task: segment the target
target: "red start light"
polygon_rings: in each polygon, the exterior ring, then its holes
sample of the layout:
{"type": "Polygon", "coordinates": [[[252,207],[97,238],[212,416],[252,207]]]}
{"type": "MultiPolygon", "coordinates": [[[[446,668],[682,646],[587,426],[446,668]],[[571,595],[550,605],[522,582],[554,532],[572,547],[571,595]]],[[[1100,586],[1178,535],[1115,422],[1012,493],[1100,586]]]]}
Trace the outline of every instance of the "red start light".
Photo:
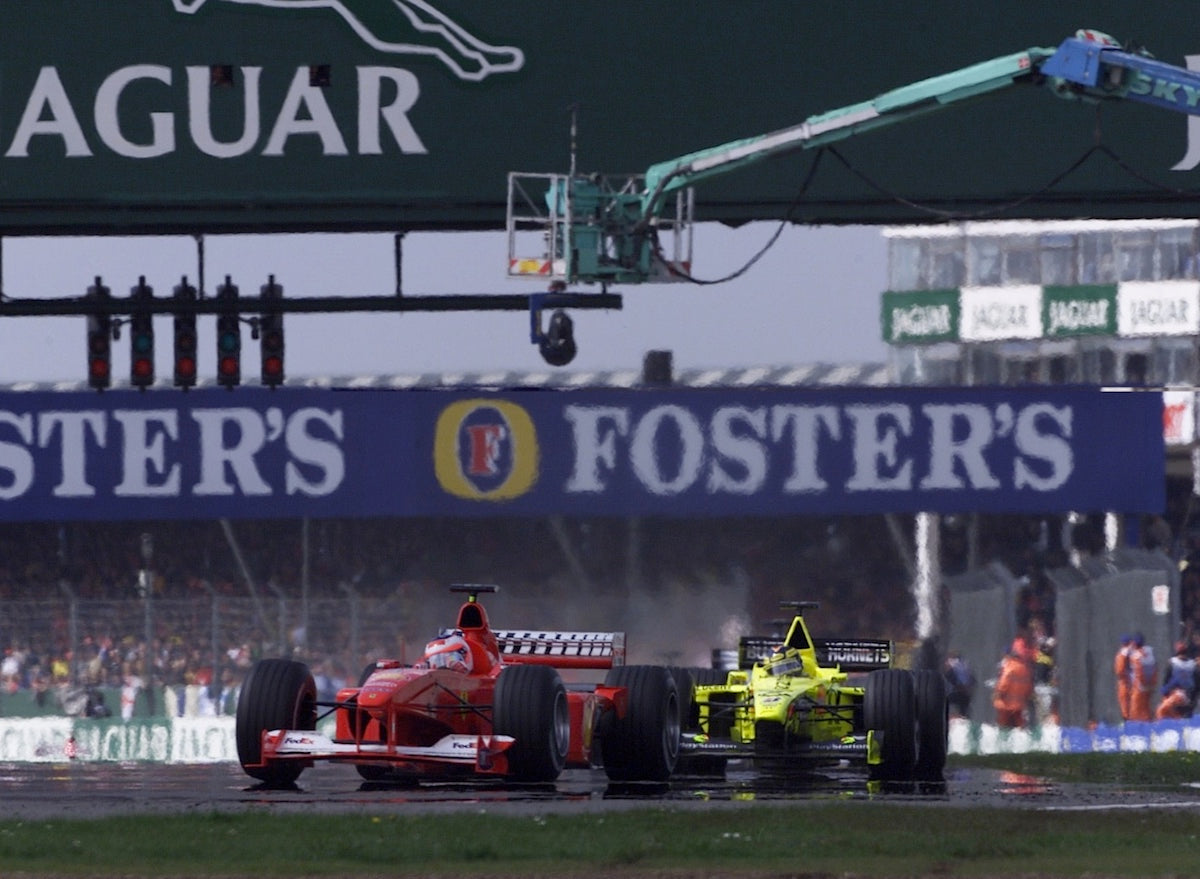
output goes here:
{"type": "Polygon", "coordinates": [[[196,369],[196,365],[194,359],[186,357],[182,357],[177,360],[176,367],[176,372],[181,376],[185,376],[189,377],[195,375],[196,369]]]}
{"type": "Polygon", "coordinates": [[[236,375],[239,370],[239,358],[226,356],[220,359],[219,364],[219,371],[222,375],[229,376],[236,375]]]}
{"type": "Polygon", "coordinates": [[[134,361],[132,369],[133,373],[136,377],[150,377],[153,373],[153,365],[151,361],[145,358],[141,358],[134,361]]]}
{"type": "Polygon", "coordinates": [[[269,356],[263,360],[263,373],[269,375],[278,375],[282,373],[283,365],[282,359],[276,356],[269,356]]]}
{"type": "Polygon", "coordinates": [[[107,377],[109,374],[109,364],[107,360],[101,359],[94,359],[90,362],[89,371],[92,376],[98,378],[107,377]]]}

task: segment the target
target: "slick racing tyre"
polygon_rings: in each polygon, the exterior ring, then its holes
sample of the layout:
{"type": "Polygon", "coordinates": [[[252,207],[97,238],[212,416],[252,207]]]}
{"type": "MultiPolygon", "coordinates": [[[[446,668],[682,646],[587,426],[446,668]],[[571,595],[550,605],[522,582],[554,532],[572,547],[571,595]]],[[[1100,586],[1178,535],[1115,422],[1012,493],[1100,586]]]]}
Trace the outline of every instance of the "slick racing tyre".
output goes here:
{"type": "Polygon", "coordinates": [[[946,683],[942,675],[934,670],[924,669],[913,672],[914,678],[918,735],[915,779],[922,782],[940,782],[944,780],[944,771],[948,746],[948,704],[946,698],[946,683]]]}
{"type": "MultiPolygon", "coordinates": [[[[680,709],[681,729],[688,733],[699,733],[699,709],[694,700],[695,686],[700,683],[713,683],[711,676],[706,674],[712,669],[679,667],[672,666],[667,668],[675,682],[680,709]]],[[[678,757],[674,771],[679,774],[694,776],[721,776],[725,774],[726,758],[700,754],[687,756],[681,753],[678,757]]],[[[725,674],[721,672],[720,683],[725,683],[725,674]]]]}
{"type": "Polygon", "coordinates": [[[605,685],[628,688],[627,711],[624,718],[614,718],[602,742],[601,749],[605,770],[610,780],[621,782],[641,781],[666,782],[675,769],[679,754],[680,732],[680,701],[675,680],[667,668],[656,666],[617,666],[607,673],[605,685]]]}
{"type": "Polygon", "coordinates": [[[534,665],[513,665],[503,669],[497,679],[493,697],[493,732],[498,735],[512,736],[515,741],[507,752],[509,770],[508,777],[516,781],[533,782],[550,782],[556,779],[564,768],[570,743],[570,719],[565,687],[557,671],[551,667],[534,665]]]}
{"type": "Polygon", "coordinates": [[[864,725],[882,736],[882,762],[870,768],[871,779],[889,782],[911,781],[916,763],[917,736],[914,679],[909,671],[898,669],[880,669],[870,673],[866,683],[864,697],[864,725]]]}
{"type": "Polygon", "coordinates": [[[273,787],[292,785],[304,767],[297,761],[279,761],[260,767],[262,755],[261,740],[263,730],[283,729],[316,730],[316,686],[310,670],[302,663],[284,659],[266,659],[258,662],[252,667],[243,684],[236,711],[235,735],[239,761],[247,774],[273,787]]]}
{"type": "Polygon", "coordinates": [[[693,673],[689,668],[670,666],[667,670],[675,682],[679,704],[681,728],[685,730],[692,730],[698,728],[698,716],[693,720],[693,703],[695,684],[695,679],[693,673]]]}

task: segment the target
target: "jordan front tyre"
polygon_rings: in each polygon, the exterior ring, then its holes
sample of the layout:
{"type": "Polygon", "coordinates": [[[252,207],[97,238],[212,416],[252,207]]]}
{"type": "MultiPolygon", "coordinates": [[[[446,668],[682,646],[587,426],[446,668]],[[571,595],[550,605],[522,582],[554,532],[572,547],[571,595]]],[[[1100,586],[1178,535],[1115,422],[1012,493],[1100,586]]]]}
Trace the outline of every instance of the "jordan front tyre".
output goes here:
{"type": "Polygon", "coordinates": [[[914,677],[918,734],[918,750],[915,770],[916,780],[923,782],[943,782],[948,746],[948,709],[945,678],[935,670],[924,669],[913,672],[914,677]]]}
{"type": "Polygon", "coordinates": [[[916,763],[917,750],[916,705],[913,675],[909,671],[898,669],[880,669],[870,673],[866,683],[864,697],[864,721],[866,728],[881,737],[881,763],[871,767],[870,775],[873,779],[889,782],[911,781],[916,763]]]}

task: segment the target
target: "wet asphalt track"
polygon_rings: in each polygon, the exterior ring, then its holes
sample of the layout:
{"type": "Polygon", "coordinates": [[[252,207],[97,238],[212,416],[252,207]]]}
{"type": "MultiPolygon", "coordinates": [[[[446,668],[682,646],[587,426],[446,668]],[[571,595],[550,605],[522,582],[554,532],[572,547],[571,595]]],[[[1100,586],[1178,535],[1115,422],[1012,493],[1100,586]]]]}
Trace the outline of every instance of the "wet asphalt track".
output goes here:
{"type": "Polygon", "coordinates": [[[724,778],[682,776],[665,785],[610,785],[601,771],[570,770],[553,785],[517,786],[483,782],[426,784],[407,786],[363,782],[351,767],[324,764],[305,771],[294,790],[262,790],[234,764],[172,765],[92,763],[0,764],[0,792],[5,820],[97,817],[150,812],[183,814],[260,811],[283,814],[430,813],[456,811],[502,811],[506,813],[579,813],[651,806],[678,808],[736,808],[755,803],[777,804],[830,801],[907,803],[949,808],[984,806],[1052,810],[1081,809],[1193,810],[1200,814],[1200,784],[1183,782],[1171,788],[1126,788],[1114,785],[1054,785],[1035,778],[987,770],[952,771],[944,786],[870,790],[860,770],[848,768],[801,776],[775,777],[733,765],[724,778]]]}

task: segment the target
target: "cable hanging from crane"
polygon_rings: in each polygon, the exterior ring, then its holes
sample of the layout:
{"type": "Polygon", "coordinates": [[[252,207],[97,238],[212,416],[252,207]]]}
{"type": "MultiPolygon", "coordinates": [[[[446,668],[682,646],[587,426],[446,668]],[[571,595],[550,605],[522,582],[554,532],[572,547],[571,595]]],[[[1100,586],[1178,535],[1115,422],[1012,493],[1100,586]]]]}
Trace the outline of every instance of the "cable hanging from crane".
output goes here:
{"type": "Polygon", "coordinates": [[[1131,177],[1161,192],[1180,197],[1194,197],[1194,192],[1157,181],[1140,171],[1109,146],[1101,142],[1089,148],[1063,170],[1038,189],[1004,203],[976,211],[954,211],[920,203],[888,188],[857,166],[834,146],[824,147],[818,150],[801,186],[783,218],[762,247],[739,268],[719,278],[701,279],[674,267],[664,257],[655,238],[654,243],[656,255],[673,275],[694,284],[703,286],[721,284],[743,276],[768,252],[774,247],[786,226],[795,222],[795,214],[815,177],[823,155],[827,152],[849,172],[867,186],[896,203],[946,222],[962,221],[995,218],[1012,211],[1029,202],[1047,195],[1097,155],[1105,157],[1131,177]]]}
{"type": "Polygon", "coordinates": [[[653,238],[653,246],[656,258],[665,266],[672,275],[694,284],[703,286],[720,284],[739,278],[751,269],[776,243],[787,226],[795,222],[795,213],[802,203],[802,199],[816,175],[826,148],[819,148],[816,152],[814,158],[799,189],[777,227],[768,240],[755,254],[738,269],[724,277],[713,279],[699,279],[673,265],[664,255],[656,233],[653,238]]]}

